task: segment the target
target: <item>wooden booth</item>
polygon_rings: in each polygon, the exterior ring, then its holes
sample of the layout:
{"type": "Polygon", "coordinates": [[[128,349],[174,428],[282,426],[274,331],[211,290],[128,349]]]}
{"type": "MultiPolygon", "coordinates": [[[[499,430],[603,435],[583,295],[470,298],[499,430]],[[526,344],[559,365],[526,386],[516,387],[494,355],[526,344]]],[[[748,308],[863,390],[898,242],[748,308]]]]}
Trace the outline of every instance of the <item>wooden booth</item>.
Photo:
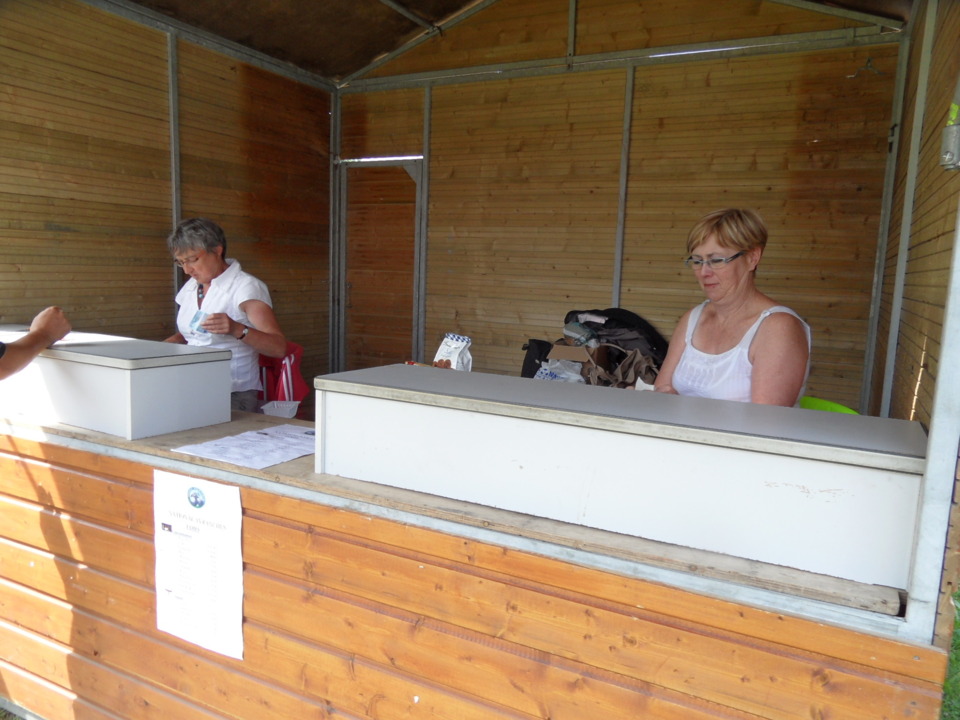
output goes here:
{"type": "Polygon", "coordinates": [[[177,281],[163,242],[174,218],[203,214],[225,226],[233,255],[269,285],[284,333],[304,348],[303,371],[315,391],[298,419],[248,414],[191,418],[190,405],[213,387],[165,381],[147,405],[170,403],[182,424],[127,431],[87,423],[100,398],[79,379],[58,385],[52,401],[74,392],[81,416],[31,416],[27,374],[0,383],[0,424],[0,707],[43,720],[506,718],[938,719],[953,627],[958,558],[954,494],[960,433],[959,173],[941,166],[941,140],[960,75],[960,3],[916,0],[906,22],[805,1],[487,0],[353,74],[324,78],[124,0],[10,0],[0,4],[0,272],[3,326],[22,325],[47,303],[65,307],[78,336],[125,338],[147,354],[92,363],[69,345],[46,351],[30,372],[61,362],[104,365],[124,373],[185,362],[151,354],[173,330],[177,281]],[[667,337],[699,292],[682,263],[685,232],[703,213],[732,204],[755,207],[771,227],[757,285],[808,319],[814,336],[809,394],[856,408],[860,416],[734,404],[519,378],[525,341],[559,336],[569,310],[623,306],[645,317],[667,337]],[[171,598],[156,580],[170,558],[159,549],[174,529],[157,514],[172,480],[235,493],[239,534],[233,543],[239,584],[194,631],[217,642],[221,620],[233,640],[229,652],[172,630],[161,618],[171,598]],[[289,426],[317,442],[304,455],[262,467],[182,451],[248,433],[272,436],[289,426]],[[423,368],[447,331],[472,337],[472,372],[423,368]]]}

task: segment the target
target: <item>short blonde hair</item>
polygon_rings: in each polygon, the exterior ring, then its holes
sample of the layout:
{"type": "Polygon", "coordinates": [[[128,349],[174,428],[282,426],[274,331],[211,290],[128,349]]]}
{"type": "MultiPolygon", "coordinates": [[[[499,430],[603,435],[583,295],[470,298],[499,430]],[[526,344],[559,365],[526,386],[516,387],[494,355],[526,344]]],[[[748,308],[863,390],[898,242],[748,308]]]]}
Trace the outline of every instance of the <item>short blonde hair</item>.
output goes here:
{"type": "Polygon", "coordinates": [[[711,212],[699,220],[689,232],[686,248],[689,255],[712,235],[721,247],[743,251],[757,248],[764,249],[768,238],[767,227],[757,212],[747,209],[728,208],[711,212]]]}

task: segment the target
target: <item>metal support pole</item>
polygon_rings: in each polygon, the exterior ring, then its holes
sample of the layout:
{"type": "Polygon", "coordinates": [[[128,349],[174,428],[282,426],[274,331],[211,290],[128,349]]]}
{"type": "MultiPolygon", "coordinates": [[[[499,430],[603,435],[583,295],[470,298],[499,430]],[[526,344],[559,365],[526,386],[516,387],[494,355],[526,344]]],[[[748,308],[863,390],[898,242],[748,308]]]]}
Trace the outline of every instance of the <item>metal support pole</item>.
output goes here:
{"type": "Polygon", "coordinates": [[[341,124],[341,106],[339,93],[333,93],[331,101],[330,155],[332,159],[330,167],[330,201],[329,294],[329,354],[328,361],[331,372],[342,371],[345,362],[344,339],[345,310],[343,305],[345,296],[345,214],[345,205],[346,167],[340,164],[341,124]]]}
{"type": "Polygon", "coordinates": [[[428,266],[427,258],[428,253],[429,204],[430,162],[432,95],[432,88],[428,86],[424,90],[422,159],[419,163],[419,176],[417,186],[417,225],[415,239],[414,317],[413,357],[416,362],[424,362],[426,338],[426,278],[428,266]]]}
{"type": "Polygon", "coordinates": [[[926,7],[916,93],[911,131],[897,259],[884,369],[883,387],[879,414],[883,417],[889,417],[893,384],[893,377],[900,331],[904,289],[912,226],[924,116],[937,16],[939,7],[939,0],[929,0],[926,7]]]}
{"type": "Polygon", "coordinates": [[[908,73],[911,39],[909,35],[901,40],[898,52],[897,74],[892,108],[888,155],[886,165],[872,287],[872,292],[864,359],[864,368],[858,410],[864,414],[869,410],[873,389],[873,381],[875,370],[880,316],[887,247],[890,233],[890,223],[896,177],[897,162],[902,131],[903,105],[906,82],[908,73]]]}
{"type": "Polygon", "coordinates": [[[940,589],[941,576],[960,446],[960,365],[953,360],[960,357],[960,198],[958,198],[950,273],[941,337],[940,356],[944,361],[939,363],[931,415],[932,419],[928,441],[926,470],[924,474],[906,616],[913,637],[924,642],[931,641],[934,633],[940,589]]]}
{"type": "MultiPolygon", "coordinates": [[[[175,227],[182,217],[181,190],[179,102],[178,61],[178,38],[175,32],[167,32],[168,80],[168,103],[170,148],[170,189],[171,211],[171,228],[175,227]]],[[[173,297],[177,294],[185,279],[183,269],[173,264],[173,297]]],[[[176,327],[176,306],[174,312],[174,327],[176,327]]]]}
{"type": "Polygon", "coordinates": [[[611,307],[620,307],[621,301],[623,260],[625,239],[626,209],[628,190],[631,128],[633,110],[633,103],[635,80],[635,68],[631,67],[626,70],[626,74],[620,170],[617,225],[616,230],[614,263],[611,296],[611,307]]]}

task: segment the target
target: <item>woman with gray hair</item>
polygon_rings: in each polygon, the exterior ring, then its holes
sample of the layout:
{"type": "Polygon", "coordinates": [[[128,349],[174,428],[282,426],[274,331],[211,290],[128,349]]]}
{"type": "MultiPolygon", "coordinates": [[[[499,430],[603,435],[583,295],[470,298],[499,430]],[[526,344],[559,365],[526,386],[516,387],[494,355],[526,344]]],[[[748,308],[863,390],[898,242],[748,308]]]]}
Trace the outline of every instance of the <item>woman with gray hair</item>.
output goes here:
{"type": "Polygon", "coordinates": [[[692,270],[708,300],[686,312],[677,325],[655,385],[656,391],[702,397],[787,406],[796,406],[803,393],[808,374],[811,344],[809,327],[794,311],[777,303],[756,288],[755,274],[767,241],[767,228],[755,211],[740,209],[723,209],[708,214],[695,225],[688,236],[686,265],[692,270]]]}
{"type": "Polygon", "coordinates": [[[202,218],[192,218],[180,222],[166,240],[175,262],[189,278],[177,294],[176,301],[179,306],[177,321],[178,332],[165,340],[171,342],[231,350],[232,410],[257,412],[260,385],[259,353],[275,358],[284,357],[287,342],[273,311],[269,290],[263,282],[242,270],[239,261],[226,258],[226,239],[223,231],[215,222],[202,218]]]}

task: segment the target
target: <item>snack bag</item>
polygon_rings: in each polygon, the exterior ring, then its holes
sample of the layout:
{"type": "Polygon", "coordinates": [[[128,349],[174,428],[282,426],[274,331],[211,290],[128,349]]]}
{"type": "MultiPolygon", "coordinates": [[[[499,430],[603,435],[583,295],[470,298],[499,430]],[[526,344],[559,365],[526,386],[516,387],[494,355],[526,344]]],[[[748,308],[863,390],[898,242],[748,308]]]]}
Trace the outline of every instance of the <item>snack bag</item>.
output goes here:
{"type": "Polygon", "coordinates": [[[447,332],[433,360],[433,366],[468,371],[472,370],[472,357],[469,350],[471,338],[447,332]]]}
{"type": "Polygon", "coordinates": [[[535,379],[543,379],[579,383],[585,383],[585,380],[581,373],[582,364],[574,361],[561,359],[549,359],[541,364],[541,367],[534,376],[535,379]]]}

